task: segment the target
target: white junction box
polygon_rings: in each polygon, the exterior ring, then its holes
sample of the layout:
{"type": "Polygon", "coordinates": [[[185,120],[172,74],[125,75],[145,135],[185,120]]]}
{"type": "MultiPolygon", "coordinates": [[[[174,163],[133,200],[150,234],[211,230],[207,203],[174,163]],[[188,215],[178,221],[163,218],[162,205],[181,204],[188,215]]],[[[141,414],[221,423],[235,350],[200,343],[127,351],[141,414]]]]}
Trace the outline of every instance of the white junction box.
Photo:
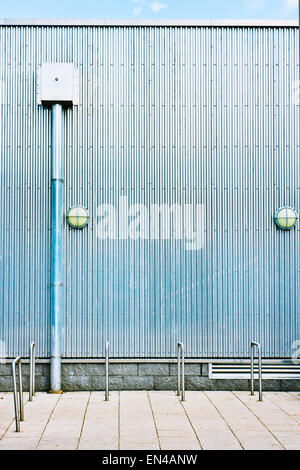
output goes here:
{"type": "Polygon", "coordinates": [[[37,77],[37,98],[38,104],[48,104],[59,103],[69,105],[79,105],[79,77],[78,70],[76,70],[73,63],[65,63],[57,62],[55,63],[43,63],[38,70],[37,77]]]}

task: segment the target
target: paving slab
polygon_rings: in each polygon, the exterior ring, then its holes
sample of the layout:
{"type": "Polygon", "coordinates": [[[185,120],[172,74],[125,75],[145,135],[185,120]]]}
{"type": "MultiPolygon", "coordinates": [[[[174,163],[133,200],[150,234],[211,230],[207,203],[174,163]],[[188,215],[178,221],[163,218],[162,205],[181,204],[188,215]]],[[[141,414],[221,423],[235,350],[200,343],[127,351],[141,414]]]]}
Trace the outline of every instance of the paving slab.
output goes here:
{"type": "MultiPolygon", "coordinates": [[[[1,393],[0,406],[0,439],[1,439],[13,423],[15,418],[14,413],[14,406],[13,393],[1,393]]],[[[28,400],[28,393],[24,391],[23,396],[24,406],[28,400]]]]}
{"type": "Polygon", "coordinates": [[[119,448],[123,450],[128,450],[132,449],[136,450],[148,448],[153,450],[155,449],[159,450],[159,442],[156,430],[151,407],[148,395],[146,391],[128,392],[124,392],[120,393],[119,416],[120,421],[119,438],[119,448]]]}
{"type": "Polygon", "coordinates": [[[57,404],[49,420],[37,447],[40,450],[49,450],[54,449],[58,450],[62,449],[71,450],[77,449],[82,429],[85,414],[90,394],[90,392],[74,392],[74,394],[63,394],[57,404]]]}
{"type": "MultiPolygon", "coordinates": [[[[282,446],[265,426],[258,418],[239,398],[238,392],[233,393],[231,392],[203,392],[214,405],[221,414],[228,425],[244,449],[248,450],[261,449],[282,449],[282,446]]],[[[244,392],[245,397],[256,402],[257,398],[249,396],[249,392],[244,392]]]]}
{"type": "Polygon", "coordinates": [[[279,440],[286,450],[300,450],[300,430],[296,431],[294,430],[292,431],[276,431],[275,435],[278,440],[279,440]]]}
{"type": "Polygon", "coordinates": [[[79,392],[65,392],[61,395],[61,399],[63,400],[78,399],[87,399],[90,397],[91,393],[92,392],[86,391],[81,391],[79,392]]]}
{"type": "Polygon", "coordinates": [[[286,392],[268,392],[265,395],[267,400],[269,400],[290,416],[299,425],[300,417],[300,400],[296,399],[298,398],[286,392]]]}
{"type": "Polygon", "coordinates": [[[41,393],[37,393],[34,397],[32,402],[27,401],[24,406],[24,420],[20,424],[21,432],[17,433],[15,430],[15,421],[13,420],[7,430],[0,442],[0,449],[5,449],[11,447],[13,450],[18,448],[23,449],[28,447],[28,449],[35,449],[45,428],[53,410],[60,396],[55,395],[49,395],[41,393]]]}
{"type": "Polygon", "coordinates": [[[10,426],[14,418],[14,408],[13,395],[12,393],[8,394],[1,394],[0,405],[0,440],[10,426]]]}
{"type": "Polygon", "coordinates": [[[206,396],[203,392],[188,391],[185,396],[186,400],[182,403],[185,410],[204,450],[224,450],[238,450],[242,449],[242,446],[232,431],[228,426],[222,416],[206,396]]]}
{"type": "Polygon", "coordinates": [[[3,450],[34,450],[36,449],[36,445],[37,443],[35,438],[23,437],[23,439],[7,438],[0,441],[0,451],[3,450]]]}
{"type": "Polygon", "coordinates": [[[118,416],[119,404],[119,392],[111,392],[109,396],[109,401],[105,401],[105,396],[104,392],[92,392],[90,398],[87,408],[81,435],[78,450],[118,450],[119,428],[118,416]]]}
{"type": "Polygon", "coordinates": [[[300,424],[282,408],[287,407],[291,408],[291,404],[286,397],[285,392],[280,399],[272,392],[264,392],[264,401],[260,402],[256,399],[245,392],[235,392],[236,395],[260,421],[285,449],[300,449],[300,424]],[[281,401],[281,407],[277,406],[279,401],[281,401]]]}
{"type": "Polygon", "coordinates": [[[148,392],[151,404],[152,410],[161,448],[163,450],[171,449],[186,450],[187,448],[200,450],[201,446],[196,434],[183,407],[179,398],[174,392],[148,392]]]}
{"type": "Polygon", "coordinates": [[[300,400],[300,395],[299,391],[297,392],[290,391],[289,393],[288,391],[289,394],[300,400]]]}

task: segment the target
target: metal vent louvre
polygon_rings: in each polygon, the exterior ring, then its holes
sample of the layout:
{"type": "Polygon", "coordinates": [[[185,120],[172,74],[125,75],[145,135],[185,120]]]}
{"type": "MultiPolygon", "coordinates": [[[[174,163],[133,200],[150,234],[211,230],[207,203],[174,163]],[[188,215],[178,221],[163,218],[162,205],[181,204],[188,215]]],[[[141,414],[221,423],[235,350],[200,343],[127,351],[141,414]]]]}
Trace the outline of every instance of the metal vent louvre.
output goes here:
{"type": "MultiPolygon", "coordinates": [[[[250,361],[249,364],[233,363],[229,362],[227,363],[209,363],[209,378],[216,379],[250,379],[250,361]]],[[[263,363],[262,366],[263,379],[300,379],[300,365],[288,364],[281,364],[263,363]]],[[[256,363],[254,369],[257,374],[257,365],[256,363]]]]}

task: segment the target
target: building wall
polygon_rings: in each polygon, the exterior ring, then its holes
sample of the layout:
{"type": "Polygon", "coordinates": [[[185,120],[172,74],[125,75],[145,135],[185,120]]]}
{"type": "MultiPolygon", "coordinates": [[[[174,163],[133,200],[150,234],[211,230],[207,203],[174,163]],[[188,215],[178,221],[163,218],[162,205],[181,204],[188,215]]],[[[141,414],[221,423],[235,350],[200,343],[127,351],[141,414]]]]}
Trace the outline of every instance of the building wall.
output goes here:
{"type": "Polygon", "coordinates": [[[296,28],[166,27],[80,27],[0,26],[1,127],[0,322],[0,340],[5,342],[6,355],[27,354],[30,340],[36,340],[38,357],[49,357],[49,305],[50,155],[50,110],[37,104],[37,67],[48,60],[74,62],[80,72],[80,106],[64,111],[64,209],[78,203],[87,206],[91,216],[90,225],[81,231],[72,230],[64,221],[64,274],[63,357],[103,357],[105,340],[109,338],[112,357],[171,357],[175,355],[177,339],[184,341],[187,357],[245,357],[249,355],[249,341],[254,338],[261,342],[264,357],[290,357],[292,342],[299,339],[299,287],[300,276],[299,227],[289,232],[277,230],[272,219],[275,208],[287,204],[300,209],[299,166],[299,107],[293,103],[293,84],[299,77],[299,33],[296,28]],[[118,204],[119,196],[127,196],[129,203],[204,204],[205,244],[199,251],[187,251],[185,240],[100,240],[97,236],[97,207],[102,203],[118,204]]]}

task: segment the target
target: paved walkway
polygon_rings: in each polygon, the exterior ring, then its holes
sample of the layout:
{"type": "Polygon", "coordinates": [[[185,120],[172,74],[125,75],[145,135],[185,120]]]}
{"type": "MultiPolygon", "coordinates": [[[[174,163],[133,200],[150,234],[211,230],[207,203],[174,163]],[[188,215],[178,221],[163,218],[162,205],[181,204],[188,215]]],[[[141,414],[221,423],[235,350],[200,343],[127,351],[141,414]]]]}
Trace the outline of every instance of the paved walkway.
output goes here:
{"type": "Polygon", "coordinates": [[[104,392],[78,392],[53,395],[39,392],[31,403],[25,393],[25,421],[21,423],[21,433],[16,433],[13,418],[13,398],[11,393],[0,393],[0,449],[78,449],[133,450],[142,449],[146,450],[241,449],[300,449],[300,392],[265,392],[263,403],[258,402],[258,396],[251,397],[248,392],[186,392],[186,401],[182,403],[174,392],[125,392],[111,392],[109,402],[104,402],[104,392]]]}

